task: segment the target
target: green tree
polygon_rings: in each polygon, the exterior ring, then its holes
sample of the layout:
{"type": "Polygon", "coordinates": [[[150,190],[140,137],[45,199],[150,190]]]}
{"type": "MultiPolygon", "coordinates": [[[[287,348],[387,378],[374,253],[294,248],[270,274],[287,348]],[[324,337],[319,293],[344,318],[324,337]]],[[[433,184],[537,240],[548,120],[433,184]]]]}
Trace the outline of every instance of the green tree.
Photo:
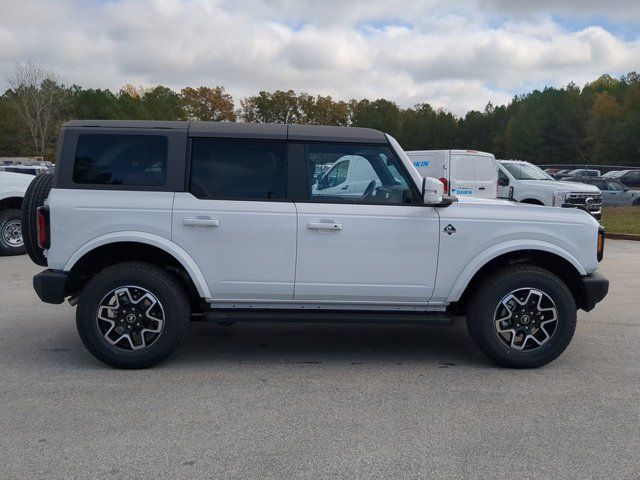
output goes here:
{"type": "Polygon", "coordinates": [[[214,88],[203,86],[196,88],[187,87],[181,90],[181,96],[186,119],[208,121],[228,121],[232,122],[236,121],[237,117],[232,96],[225,92],[224,88],[218,86],[214,88]]]}

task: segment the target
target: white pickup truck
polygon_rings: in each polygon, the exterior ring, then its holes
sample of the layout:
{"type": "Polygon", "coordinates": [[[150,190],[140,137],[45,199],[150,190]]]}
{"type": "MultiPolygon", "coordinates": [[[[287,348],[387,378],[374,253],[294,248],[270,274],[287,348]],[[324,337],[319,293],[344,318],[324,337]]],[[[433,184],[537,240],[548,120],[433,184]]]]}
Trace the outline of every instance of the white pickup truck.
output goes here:
{"type": "Polygon", "coordinates": [[[590,310],[608,293],[608,281],[597,272],[604,248],[604,231],[590,215],[577,209],[544,209],[506,201],[446,196],[441,181],[421,177],[399,144],[389,135],[370,129],[291,125],[267,125],[201,122],[99,121],[69,121],[62,130],[56,175],[36,177],[25,197],[28,236],[39,241],[25,243],[33,261],[48,268],[34,277],[34,289],[44,302],[77,304],[76,323],[83,344],[101,361],[120,368],[146,368],[167,358],[181,342],[192,319],[229,323],[240,321],[367,322],[450,324],[456,316],[465,315],[470,336],[481,350],[500,365],[519,368],[536,367],[556,359],[569,344],[575,330],[577,309],[590,310]],[[358,163],[358,193],[338,188],[321,174],[346,161],[358,163]]]}
{"type": "Polygon", "coordinates": [[[33,176],[25,174],[0,171],[0,255],[17,255],[25,253],[21,224],[21,209],[23,198],[33,176]]]}
{"type": "Polygon", "coordinates": [[[581,209],[588,212],[597,220],[601,220],[602,193],[596,186],[576,182],[558,181],[538,167],[528,162],[515,160],[498,160],[498,198],[511,198],[518,202],[530,204],[556,207],[581,209]]]}

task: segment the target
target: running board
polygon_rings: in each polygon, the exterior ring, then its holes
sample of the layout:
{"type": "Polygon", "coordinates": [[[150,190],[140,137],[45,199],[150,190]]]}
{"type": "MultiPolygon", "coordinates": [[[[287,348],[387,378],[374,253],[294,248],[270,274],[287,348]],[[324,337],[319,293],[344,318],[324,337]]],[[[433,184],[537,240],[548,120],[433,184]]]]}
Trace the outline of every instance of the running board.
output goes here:
{"type": "Polygon", "coordinates": [[[320,310],[282,310],[264,309],[260,310],[254,309],[220,309],[207,311],[200,316],[202,320],[221,323],[244,322],[296,322],[319,323],[372,323],[415,324],[449,326],[454,324],[453,317],[443,312],[400,312],[320,310]]]}

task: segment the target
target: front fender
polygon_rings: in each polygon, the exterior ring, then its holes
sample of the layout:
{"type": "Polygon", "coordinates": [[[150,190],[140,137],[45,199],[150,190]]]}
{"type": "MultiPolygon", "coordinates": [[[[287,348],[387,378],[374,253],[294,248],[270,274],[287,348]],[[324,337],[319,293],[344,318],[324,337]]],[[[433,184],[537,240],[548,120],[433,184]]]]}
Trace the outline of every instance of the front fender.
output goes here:
{"type": "Polygon", "coordinates": [[[531,240],[524,242],[520,240],[499,243],[485,250],[480,254],[473,258],[464,268],[457,278],[447,297],[447,302],[454,302],[459,300],[467,286],[476,273],[485,265],[492,260],[502,255],[521,250],[536,250],[551,253],[559,256],[571,263],[582,276],[588,275],[586,271],[577,259],[567,251],[555,245],[548,242],[536,240],[531,240]]]}
{"type": "Polygon", "coordinates": [[[126,231],[122,232],[114,232],[97,237],[84,244],[78,249],[74,253],[68,260],[64,266],[63,271],[70,271],[73,267],[83,256],[96,248],[112,243],[127,242],[132,242],[150,245],[161,249],[174,257],[185,269],[190,276],[200,296],[205,299],[211,298],[211,294],[205,278],[201,270],[191,256],[183,249],[169,239],[154,234],[131,231],[126,231]]]}

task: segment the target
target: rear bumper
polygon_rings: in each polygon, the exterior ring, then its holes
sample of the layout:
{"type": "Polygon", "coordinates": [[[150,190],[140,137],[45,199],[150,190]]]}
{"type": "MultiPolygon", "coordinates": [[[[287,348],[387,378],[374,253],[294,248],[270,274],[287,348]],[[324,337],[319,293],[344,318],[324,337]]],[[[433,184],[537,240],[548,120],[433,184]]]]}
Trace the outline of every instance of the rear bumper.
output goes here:
{"type": "Polygon", "coordinates": [[[66,294],[67,281],[69,276],[69,272],[56,271],[48,269],[41,272],[33,277],[33,286],[40,299],[45,303],[60,304],[64,301],[66,294]]]}
{"type": "Polygon", "coordinates": [[[593,274],[582,277],[583,293],[583,299],[581,307],[584,311],[589,311],[593,309],[595,305],[605,298],[608,292],[609,286],[609,280],[602,275],[598,273],[593,274]]]}

